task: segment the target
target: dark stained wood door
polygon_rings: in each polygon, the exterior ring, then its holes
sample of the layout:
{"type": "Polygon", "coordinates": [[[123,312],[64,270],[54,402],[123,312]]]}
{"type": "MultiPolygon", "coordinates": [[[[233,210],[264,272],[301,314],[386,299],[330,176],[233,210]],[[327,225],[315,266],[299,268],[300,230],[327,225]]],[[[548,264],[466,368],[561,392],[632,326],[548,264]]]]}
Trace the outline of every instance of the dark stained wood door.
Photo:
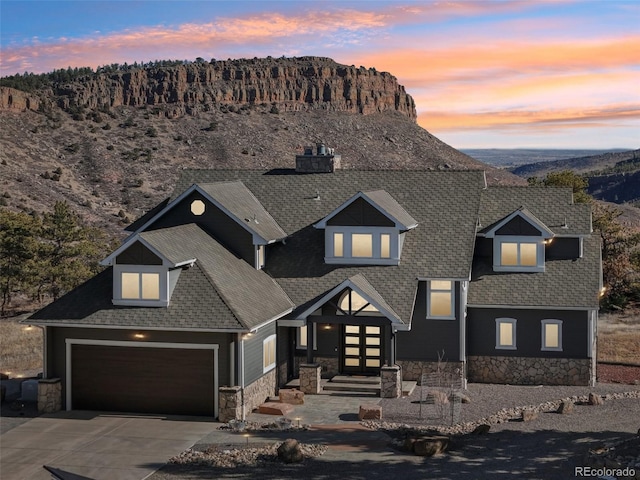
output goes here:
{"type": "Polygon", "coordinates": [[[145,413],[197,415],[214,416],[214,354],[212,350],[110,346],[95,345],[72,345],[72,409],[145,413]]]}
{"type": "Polygon", "coordinates": [[[343,335],[342,358],[342,372],[348,374],[379,374],[382,363],[382,327],[378,326],[352,325],[344,325],[343,335]]]}

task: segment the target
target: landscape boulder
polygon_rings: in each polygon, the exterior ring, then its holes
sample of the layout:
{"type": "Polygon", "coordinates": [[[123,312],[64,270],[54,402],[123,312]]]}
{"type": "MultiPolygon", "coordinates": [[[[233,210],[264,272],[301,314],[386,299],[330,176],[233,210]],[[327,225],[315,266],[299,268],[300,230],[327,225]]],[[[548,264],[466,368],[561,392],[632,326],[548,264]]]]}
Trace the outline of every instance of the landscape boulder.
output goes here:
{"type": "Polygon", "coordinates": [[[530,408],[526,408],[521,411],[521,417],[522,421],[527,422],[532,421],[538,418],[538,412],[535,410],[530,408]]]}
{"type": "Polygon", "coordinates": [[[475,435],[482,435],[487,434],[490,430],[491,426],[488,424],[479,424],[471,433],[475,435]]]}
{"type": "Polygon", "coordinates": [[[283,416],[286,416],[292,412],[294,408],[293,406],[288,404],[277,402],[267,402],[258,406],[258,413],[263,414],[283,416]]]}
{"type": "Polygon", "coordinates": [[[382,419],[382,406],[378,405],[370,404],[372,405],[360,405],[359,410],[359,414],[358,416],[359,420],[377,420],[382,419]]]}
{"type": "Polygon", "coordinates": [[[416,438],[412,445],[414,454],[418,456],[428,457],[444,453],[449,448],[449,438],[445,436],[425,436],[418,438],[416,438]]]}
{"type": "Polygon", "coordinates": [[[562,414],[568,414],[573,412],[574,408],[574,404],[572,401],[568,400],[563,400],[560,404],[557,410],[557,413],[562,414]]]}
{"type": "Polygon", "coordinates": [[[588,404],[591,405],[603,405],[604,402],[602,397],[599,395],[592,392],[590,392],[588,398],[588,404]]]}
{"type": "Polygon", "coordinates": [[[277,452],[278,458],[285,463],[299,463],[303,461],[303,455],[301,447],[298,441],[294,439],[287,439],[278,447],[277,452]]]}
{"type": "Polygon", "coordinates": [[[281,389],[279,392],[279,402],[294,405],[300,405],[304,404],[304,392],[296,389],[281,389]]]}

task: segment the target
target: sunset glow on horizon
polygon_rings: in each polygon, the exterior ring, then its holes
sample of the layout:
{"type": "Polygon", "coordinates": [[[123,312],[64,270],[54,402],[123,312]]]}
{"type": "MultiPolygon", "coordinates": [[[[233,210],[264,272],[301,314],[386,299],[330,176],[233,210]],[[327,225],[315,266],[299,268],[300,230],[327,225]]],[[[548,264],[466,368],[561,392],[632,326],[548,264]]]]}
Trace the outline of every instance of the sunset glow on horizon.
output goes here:
{"type": "Polygon", "coordinates": [[[501,1],[404,2],[396,1],[351,2],[261,1],[57,1],[4,0],[0,3],[1,35],[0,76],[26,72],[42,73],[62,68],[180,59],[212,59],[295,56],[324,56],[343,64],[370,67],[392,73],[416,101],[419,124],[455,148],[639,148],[640,129],[640,1],[578,1],[562,0],[541,2],[501,1]]]}

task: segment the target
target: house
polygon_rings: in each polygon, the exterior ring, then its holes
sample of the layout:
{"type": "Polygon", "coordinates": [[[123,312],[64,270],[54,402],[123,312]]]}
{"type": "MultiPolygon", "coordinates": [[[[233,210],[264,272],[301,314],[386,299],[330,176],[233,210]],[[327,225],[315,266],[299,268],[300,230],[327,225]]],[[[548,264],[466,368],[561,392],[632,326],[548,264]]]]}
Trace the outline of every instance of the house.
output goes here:
{"type": "MultiPolygon", "coordinates": [[[[382,374],[395,387],[403,379],[419,380],[421,373],[436,370],[439,360],[462,381],[522,384],[592,384],[595,379],[595,339],[601,272],[599,239],[592,234],[590,206],[573,203],[571,189],[530,187],[487,187],[483,171],[361,171],[340,169],[340,157],[323,147],[296,157],[296,168],[267,171],[229,170],[184,170],[171,197],[127,228],[131,235],[104,261],[105,271],[30,317],[28,322],[45,327],[45,379],[59,378],[63,408],[210,415],[224,420],[245,415],[291,379],[300,376],[306,388],[317,388],[317,376],[382,374]]],[[[397,396],[397,390],[383,388],[382,396],[397,396]]]]}

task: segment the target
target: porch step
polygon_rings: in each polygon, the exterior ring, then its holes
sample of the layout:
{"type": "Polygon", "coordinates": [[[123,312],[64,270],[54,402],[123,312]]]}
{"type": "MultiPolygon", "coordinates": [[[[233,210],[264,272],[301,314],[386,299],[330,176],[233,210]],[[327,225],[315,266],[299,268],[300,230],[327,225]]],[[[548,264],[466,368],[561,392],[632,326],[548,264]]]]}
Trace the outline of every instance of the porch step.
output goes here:
{"type": "Polygon", "coordinates": [[[355,376],[341,375],[337,375],[331,378],[330,383],[345,383],[352,384],[373,385],[377,385],[379,388],[381,380],[379,376],[355,376]]]}
{"type": "Polygon", "coordinates": [[[413,392],[417,385],[417,381],[402,381],[402,396],[410,396],[413,392]]]}
{"type": "Polygon", "coordinates": [[[379,396],[381,391],[380,385],[359,383],[327,382],[323,387],[323,391],[328,392],[342,392],[363,393],[367,393],[375,396],[379,396]]]}

